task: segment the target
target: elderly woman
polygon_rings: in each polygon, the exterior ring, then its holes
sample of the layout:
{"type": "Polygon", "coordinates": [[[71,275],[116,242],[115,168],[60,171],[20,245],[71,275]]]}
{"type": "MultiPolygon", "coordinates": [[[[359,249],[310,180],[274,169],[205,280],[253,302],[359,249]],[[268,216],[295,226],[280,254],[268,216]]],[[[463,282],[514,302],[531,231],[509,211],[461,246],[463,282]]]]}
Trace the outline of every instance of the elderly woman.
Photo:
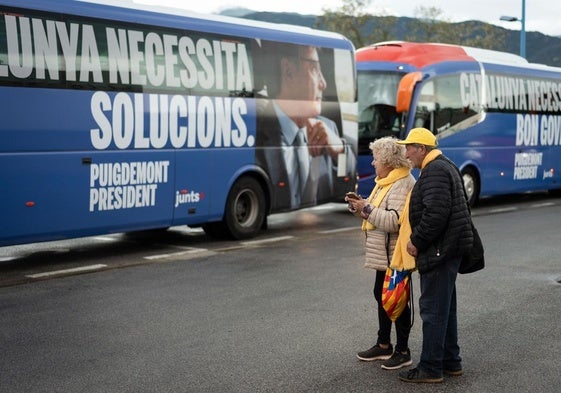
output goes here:
{"type": "Polygon", "coordinates": [[[397,369],[412,364],[408,341],[410,331],[411,311],[408,305],[395,322],[397,339],[394,353],[391,341],[391,332],[392,322],[382,305],[382,291],[386,269],[392,257],[399,231],[399,217],[403,212],[407,196],[414,185],[415,180],[411,173],[411,165],[405,156],[405,150],[393,137],[386,137],[377,140],[369,145],[373,155],[373,165],[376,171],[375,187],[368,199],[363,199],[359,196],[354,198],[350,195],[345,198],[349,205],[349,210],[363,219],[362,227],[365,237],[365,248],[366,260],[365,267],[375,269],[376,273],[374,288],[373,292],[377,305],[379,327],[377,341],[372,348],[358,353],[357,357],[363,361],[383,360],[382,369],[397,369]]]}

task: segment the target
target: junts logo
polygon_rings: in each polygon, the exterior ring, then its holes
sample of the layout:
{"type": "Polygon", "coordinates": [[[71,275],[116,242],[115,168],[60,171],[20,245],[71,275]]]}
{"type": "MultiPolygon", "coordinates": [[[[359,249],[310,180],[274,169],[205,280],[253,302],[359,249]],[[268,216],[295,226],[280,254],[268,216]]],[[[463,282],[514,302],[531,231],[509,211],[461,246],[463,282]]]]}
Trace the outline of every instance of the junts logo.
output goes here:
{"type": "Polygon", "coordinates": [[[196,192],[192,190],[191,191],[184,189],[180,190],[176,191],[175,205],[176,209],[180,204],[195,203],[197,203],[202,200],[205,196],[203,192],[196,192]]]}

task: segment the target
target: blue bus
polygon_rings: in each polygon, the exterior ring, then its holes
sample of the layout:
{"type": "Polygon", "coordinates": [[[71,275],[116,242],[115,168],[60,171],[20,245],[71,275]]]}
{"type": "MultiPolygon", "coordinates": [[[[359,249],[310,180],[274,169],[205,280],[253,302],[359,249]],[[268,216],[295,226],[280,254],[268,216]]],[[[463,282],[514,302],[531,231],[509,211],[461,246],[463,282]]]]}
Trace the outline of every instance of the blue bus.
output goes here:
{"type": "Polygon", "coordinates": [[[355,49],[349,40],[338,34],[305,28],[210,15],[201,15],[178,9],[74,0],[0,0],[0,218],[0,246],[113,233],[167,228],[180,225],[202,227],[211,235],[241,239],[255,236],[265,226],[267,215],[344,199],[345,192],[356,187],[357,123],[355,49]],[[303,134],[304,147],[286,143],[286,134],[303,134]]]}
{"type": "Polygon", "coordinates": [[[380,137],[391,136],[403,139],[411,128],[425,127],[436,135],[440,149],[460,167],[471,205],[481,197],[546,190],[558,194],[561,189],[561,69],[527,62],[524,58],[511,54],[475,48],[433,43],[384,42],[358,49],[356,53],[359,115],[358,193],[367,197],[373,187],[375,174],[371,165],[372,158],[368,143],[380,137]]]}

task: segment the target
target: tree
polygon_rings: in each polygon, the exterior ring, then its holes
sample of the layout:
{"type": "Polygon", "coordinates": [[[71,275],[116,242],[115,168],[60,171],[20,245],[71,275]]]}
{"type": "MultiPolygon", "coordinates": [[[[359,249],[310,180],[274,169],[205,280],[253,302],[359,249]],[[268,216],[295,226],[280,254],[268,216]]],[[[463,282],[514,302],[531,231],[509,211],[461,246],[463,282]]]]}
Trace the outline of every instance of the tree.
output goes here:
{"type": "Polygon", "coordinates": [[[378,18],[374,18],[372,14],[368,14],[366,11],[372,0],[342,0],[342,6],[335,9],[323,8],[324,14],[319,16],[316,20],[315,27],[335,32],[342,34],[351,40],[356,48],[360,48],[379,41],[386,41],[396,34],[395,29],[397,18],[392,16],[385,16],[380,14],[378,18]]]}
{"type": "Polygon", "coordinates": [[[415,18],[408,22],[408,32],[404,40],[412,41],[429,42],[444,42],[449,35],[448,23],[438,18],[442,15],[442,11],[440,8],[432,6],[420,6],[415,9],[415,18]]]}
{"type": "Polygon", "coordinates": [[[456,43],[467,46],[487,49],[504,51],[505,44],[507,39],[507,31],[504,29],[498,28],[492,25],[477,21],[468,21],[454,24],[452,26],[456,33],[456,43]]]}
{"type": "Polygon", "coordinates": [[[453,23],[448,19],[443,17],[443,11],[439,7],[431,6],[420,6],[415,9],[415,17],[407,22],[405,28],[400,30],[400,18],[380,13],[375,15],[367,13],[367,8],[371,5],[371,0],[342,0],[342,5],[335,9],[323,8],[324,14],[317,17],[314,27],[340,33],[350,39],[357,49],[373,43],[392,40],[401,40],[421,42],[437,42],[470,46],[496,50],[504,47],[507,35],[504,29],[498,29],[494,26],[476,21],[453,23]]]}
{"type": "Polygon", "coordinates": [[[504,47],[504,43],[506,39],[506,31],[498,29],[491,25],[475,21],[470,21],[457,23],[453,23],[448,19],[442,17],[442,9],[432,6],[421,6],[416,8],[415,13],[416,18],[408,22],[409,32],[405,39],[411,41],[447,43],[496,50],[504,47]]]}

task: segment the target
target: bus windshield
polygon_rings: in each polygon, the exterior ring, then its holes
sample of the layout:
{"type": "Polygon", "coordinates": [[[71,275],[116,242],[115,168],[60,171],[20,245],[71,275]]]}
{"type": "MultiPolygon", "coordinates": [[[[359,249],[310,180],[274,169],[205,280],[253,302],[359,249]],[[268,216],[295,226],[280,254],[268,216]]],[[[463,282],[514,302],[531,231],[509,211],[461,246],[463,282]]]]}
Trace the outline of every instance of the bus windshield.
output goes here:
{"type": "Polygon", "coordinates": [[[395,72],[359,72],[357,76],[358,85],[359,119],[359,150],[360,154],[369,154],[369,143],[376,139],[386,136],[399,136],[400,128],[400,120],[395,107],[398,85],[400,80],[404,74],[395,72]]]}

